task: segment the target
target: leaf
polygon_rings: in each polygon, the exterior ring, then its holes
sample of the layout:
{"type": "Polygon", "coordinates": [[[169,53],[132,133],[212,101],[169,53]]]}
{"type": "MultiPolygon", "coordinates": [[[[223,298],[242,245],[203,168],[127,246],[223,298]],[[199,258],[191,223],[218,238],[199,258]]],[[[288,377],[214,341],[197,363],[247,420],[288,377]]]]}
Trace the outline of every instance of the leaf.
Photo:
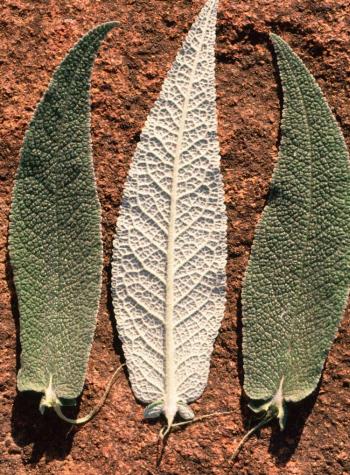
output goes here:
{"type": "Polygon", "coordinates": [[[286,401],[300,401],[314,391],[318,383],[327,353],[333,340],[346,303],[349,285],[350,239],[350,174],[348,153],[340,130],[317,84],[302,62],[282,39],[275,35],[271,35],[278,61],[284,95],[284,106],[281,133],[280,157],[273,176],[270,197],[257,230],[243,290],[243,351],[245,378],[244,387],[247,394],[252,400],[261,400],[252,406],[255,411],[265,410],[278,416],[282,429],[285,421],[284,406],[286,401]]]}
{"type": "Polygon", "coordinates": [[[47,91],[38,106],[25,137],[14,189],[10,228],[10,254],[20,311],[21,368],[18,374],[18,387],[20,391],[31,390],[45,393],[41,407],[49,406],[58,398],[74,399],[79,396],[83,386],[87,362],[95,327],[101,286],[102,246],[100,234],[100,208],[97,195],[91,157],[89,87],[93,61],[101,41],[116,24],[108,23],[96,28],[83,37],[69,53],[56,71],[47,91]]]}
{"type": "Polygon", "coordinates": [[[164,411],[170,427],[177,410],[183,418],[193,418],[193,411],[185,404],[197,399],[205,389],[208,375],[210,354],[223,316],[225,297],[226,222],[220,166],[219,148],[216,133],[215,80],[215,30],[217,1],[210,0],[206,4],[190,31],[165,81],[159,98],[149,115],[134,157],[124,194],[114,247],[112,285],[114,306],[119,335],[122,340],[133,391],[140,401],[151,404],[145,410],[145,417],[157,417],[164,411]]]}

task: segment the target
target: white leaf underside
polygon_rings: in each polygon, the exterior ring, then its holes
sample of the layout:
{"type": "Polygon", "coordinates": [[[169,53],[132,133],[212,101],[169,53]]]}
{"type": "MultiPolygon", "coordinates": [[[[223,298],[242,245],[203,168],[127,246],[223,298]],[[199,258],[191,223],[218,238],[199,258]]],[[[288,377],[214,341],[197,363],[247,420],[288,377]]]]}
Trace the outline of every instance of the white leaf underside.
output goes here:
{"type": "Polygon", "coordinates": [[[225,302],[226,222],[220,166],[219,147],[216,132],[217,125],[215,97],[215,33],[217,0],[209,0],[192,27],[165,81],[159,98],[149,115],[134,156],[125,189],[114,247],[112,284],[114,308],[119,334],[122,340],[132,387],[136,397],[144,403],[158,403],[158,411],[152,406],[150,413],[154,416],[163,411],[170,423],[178,409],[183,416],[188,413],[182,403],[194,401],[201,395],[207,383],[210,356],[223,314],[225,302]]]}

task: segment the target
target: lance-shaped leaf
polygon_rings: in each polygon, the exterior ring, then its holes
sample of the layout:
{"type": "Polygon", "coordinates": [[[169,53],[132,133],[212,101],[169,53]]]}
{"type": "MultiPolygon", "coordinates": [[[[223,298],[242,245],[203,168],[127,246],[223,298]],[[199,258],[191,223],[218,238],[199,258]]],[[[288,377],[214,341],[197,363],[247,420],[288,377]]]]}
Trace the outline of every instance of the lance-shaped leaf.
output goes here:
{"type": "Polygon", "coordinates": [[[226,222],[220,166],[215,99],[215,32],[217,0],[209,0],[191,29],[165,81],[159,98],[149,115],[132,163],[124,194],[115,242],[112,283],[115,315],[125,354],[133,390],[137,398],[145,403],[151,403],[145,410],[145,417],[156,417],[164,411],[170,427],[177,410],[183,418],[193,418],[193,413],[186,404],[197,399],[206,387],[211,350],[223,315],[225,296],[226,222]]]}
{"type": "Polygon", "coordinates": [[[78,44],[71,50],[56,71],[47,91],[38,106],[25,137],[14,190],[10,229],[10,253],[19,305],[20,318],[21,368],[18,374],[18,387],[20,391],[31,390],[45,393],[41,407],[52,405],[58,398],[75,399],[80,393],[83,386],[87,362],[95,327],[100,292],[102,257],[102,246],[100,234],[100,208],[97,195],[91,158],[89,86],[93,61],[101,41],[115,24],[109,23],[97,27],[80,40],[78,44]]]}
{"type": "Polygon", "coordinates": [[[265,402],[254,410],[264,410],[279,417],[281,427],[284,427],[284,401],[301,401],[317,387],[327,353],[333,340],[346,303],[349,285],[350,243],[350,174],[348,153],[340,130],[317,84],[302,62],[282,39],[271,34],[278,61],[284,95],[284,102],[281,135],[280,155],[273,177],[269,201],[257,230],[243,290],[243,349],[245,378],[244,387],[247,394],[251,399],[265,402]]]}

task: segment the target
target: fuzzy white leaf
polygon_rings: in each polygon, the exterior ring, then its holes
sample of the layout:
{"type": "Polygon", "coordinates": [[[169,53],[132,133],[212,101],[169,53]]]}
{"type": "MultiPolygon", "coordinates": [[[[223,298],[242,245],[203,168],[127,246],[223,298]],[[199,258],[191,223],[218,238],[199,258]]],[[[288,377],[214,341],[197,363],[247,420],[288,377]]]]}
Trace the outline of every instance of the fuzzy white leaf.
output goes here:
{"type": "Polygon", "coordinates": [[[170,425],[176,412],[185,413],[184,404],[195,400],[202,394],[207,382],[210,356],[224,310],[225,294],[226,222],[220,166],[219,147],[216,134],[215,73],[215,33],[217,0],[209,0],[191,29],[164,83],[161,94],[149,115],[134,157],[125,189],[114,247],[112,286],[114,306],[118,330],[122,341],[133,390],[137,398],[145,403],[153,403],[145,412],[148,417],[164,413],[170,425]]]}

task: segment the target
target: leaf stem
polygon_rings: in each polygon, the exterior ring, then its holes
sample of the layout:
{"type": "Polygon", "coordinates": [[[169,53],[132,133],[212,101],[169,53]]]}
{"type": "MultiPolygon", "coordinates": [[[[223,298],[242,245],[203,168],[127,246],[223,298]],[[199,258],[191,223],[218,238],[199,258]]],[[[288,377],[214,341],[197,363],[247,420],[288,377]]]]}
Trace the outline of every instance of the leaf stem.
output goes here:
{"type": "Polygon", "coordinates": [[[200,416],[195,418],[191,420],[179,422],[172,425],[172,429],[174,427],[178,427],[187,425],[193,423],[199,422],[206,419],[213,417],[221,416],[225,415],[229,415],[234,413],[234,411],[227,411],[223,412],[216,412],[200,416]]]}
{"type": "Polygon", "coordinates": [[[233,453],[230,458],[230,461],[235,461],[238,455],[246,441],[257,431],[261,428],[269,423],[275,417],[274,415],[266,418],[265,418],[261,421],[255,426],[247,432],[241,440],[240,442],[233,453]]]}
{"type": "Polygon", "coordinates": [[[234,411],[227,411],[223,412],[216,412],[197,417],[193,419],[180,422],[172,424],[171,426],[164,427],[160,430],[159,437],[162,440],[168,435],[173,428],[179,427],[187,425],[201,421],[212,417],[216,417],[221,416],[230,415],[234,413],[234,411]]]}
{"type": "Polygon", "coordinates": [[[66,417],[63,413],[61,409],[61,405],[59,402],[55,402],[52,406],[55,412],[59,418],[68,423],[76,425],[82,425],[90,421],[100,410],[104,404],[113,385],[118,375],[121,370],[126,364],[121,364],[113,374],[108,383],[104,393],[101,399],[98,404],[94,407],[90,413],[83,417],[77,419],[73,419],[66,417]]]}

